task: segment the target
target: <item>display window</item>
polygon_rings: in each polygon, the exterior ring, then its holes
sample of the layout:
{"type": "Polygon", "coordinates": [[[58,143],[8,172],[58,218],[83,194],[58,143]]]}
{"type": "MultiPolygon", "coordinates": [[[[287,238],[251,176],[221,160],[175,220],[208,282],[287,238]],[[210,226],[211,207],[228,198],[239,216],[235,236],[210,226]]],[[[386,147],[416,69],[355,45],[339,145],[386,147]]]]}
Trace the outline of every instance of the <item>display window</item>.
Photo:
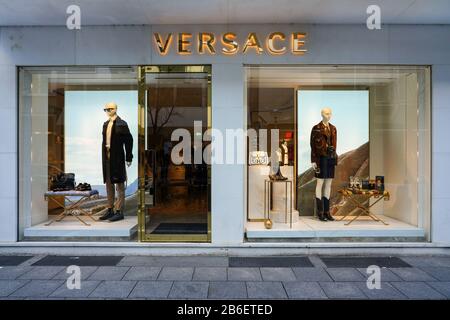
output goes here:
{"type": "MultiPolygon", "coordinates": [[[[211,66],[179,66],[102,67],[19,67],[19,232],[20,240],[107,241],[152,241],[211,242],[211,165],[202,160],[196,163],[196,155],[209,150],[207,141],[195,142],[212,127],[211,90],[211,66]],[[177,159],[167,157],[176,149],[185,134],[193,147],[192,151],[179,153],[177,159]]],[[[242,182],[247,185],[245,241],[283,240],[294,241],[429,241],[430,205],[430,109],[430,66],[294,66],[245,66],[245,105],[248,134],[246,175],[242,182]]]]}
{"type": "Polygon", "coordinates": [[[247,218],[246,235],[248,240],[284,238],[312,241],[427,241],[429,236],[430,199],[430,68],[423,66],[246,66],[247,116],[248,130],[254,132],[248,139],[247,194],[247,218]],[[254,159],[268,159],[260,163],[254,159]]]}
{"type": "Polygon", "coordinates": [[[138,131],[136,70],[132,67],[26,67],[19,70],[19,83],[20,159],[19,181],[20,185],[19,235],[22,240],[104,241],[107,240],[127,241],[136,239],[138,198],[138,131]]]}
{"type": "Polygon", "coordinates": [[[183,66],[102,67],[24,67],[19,69],[19,125],[20,129],[19,164],[19,188],[20,200],[19,233],[21,241],[176,241],[207,242],[211,240],[210,206],[210,185],[211,169],[202,156],[208,154],[208,141],[197,140],[211,127],[211,66],[183,66]],[[182,142],[193,145],[184,153],[175,151],[182,142]]]}

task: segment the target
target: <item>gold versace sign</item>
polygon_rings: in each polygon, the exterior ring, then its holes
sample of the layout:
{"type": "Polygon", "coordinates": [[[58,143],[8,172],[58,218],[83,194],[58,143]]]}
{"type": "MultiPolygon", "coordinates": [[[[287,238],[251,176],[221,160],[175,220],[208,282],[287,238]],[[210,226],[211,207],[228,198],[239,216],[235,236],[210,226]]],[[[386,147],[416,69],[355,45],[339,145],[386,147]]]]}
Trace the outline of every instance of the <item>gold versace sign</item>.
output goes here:
{"type": "Polygon", "coordinates": [[[302,55],[306,53],[305,45],[306,33],[296,32],[291,33],[288,38],[285,33],[279,32],[274,32],[269,34],[263,39],[258,37],[255,32],[249,33],[242,43],[239,43],[236,33],[228,32],[220,35],[220,45],[217,44],[218,40],[214,33],[201,32],[194,36],[192,33],[177,33],[176,48],[172,49],[175,36],[171,32],[164,36],[159,33],[154,33],[153,38],[160,55],[165,55],[174,49],[178,54],[187,55],[197,52],[199,54],[209,54],[213,55],[219,52],[226,55],[233,55],[240,52],[245,53],[252,51],[258,54],[262,54],[266,51],[271,54],[276,55],[281,55],[289,52],[295,55],[302,55]],[[265,41],[263,46],[261,40],[265,41]]]}

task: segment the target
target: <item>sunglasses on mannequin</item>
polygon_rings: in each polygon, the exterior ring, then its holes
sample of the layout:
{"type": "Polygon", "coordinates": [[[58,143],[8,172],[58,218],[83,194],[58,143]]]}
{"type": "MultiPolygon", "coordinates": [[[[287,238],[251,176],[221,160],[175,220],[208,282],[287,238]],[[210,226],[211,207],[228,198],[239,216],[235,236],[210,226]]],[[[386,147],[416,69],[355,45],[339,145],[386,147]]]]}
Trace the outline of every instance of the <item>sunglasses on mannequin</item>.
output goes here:
{"type": "Polygon", "coordinates": [[[116,109],[112,108],[105,108],[104,110],[103,108],[104,112],[109,112],[116,109]]]}

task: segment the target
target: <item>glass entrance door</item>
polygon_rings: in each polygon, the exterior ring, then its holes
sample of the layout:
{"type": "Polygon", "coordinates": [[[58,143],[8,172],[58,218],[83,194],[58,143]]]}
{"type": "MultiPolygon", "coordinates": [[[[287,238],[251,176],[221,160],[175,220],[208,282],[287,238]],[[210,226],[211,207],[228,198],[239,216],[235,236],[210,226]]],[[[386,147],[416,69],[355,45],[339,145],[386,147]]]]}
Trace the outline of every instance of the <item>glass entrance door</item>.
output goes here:
{"type": "Polygon", "coordinates": [[[210,148],[203,138],[211,123],[211,66],[176,66],[143,66],[138,69],[139,129],[139,237],[141,241],[156,241],[205,242],[210,241],[210,186],[211,168],[204,159],[209,159],[210,148]]]}

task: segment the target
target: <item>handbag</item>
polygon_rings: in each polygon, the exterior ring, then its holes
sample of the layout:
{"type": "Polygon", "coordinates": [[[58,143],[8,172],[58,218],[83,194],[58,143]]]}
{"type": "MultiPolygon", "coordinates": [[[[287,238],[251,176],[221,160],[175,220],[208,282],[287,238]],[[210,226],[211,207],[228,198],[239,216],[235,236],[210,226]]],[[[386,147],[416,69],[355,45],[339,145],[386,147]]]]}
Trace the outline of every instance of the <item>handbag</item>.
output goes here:
{"type": "Polygon", "coordinates": [[[51,181],[50,188],[53,191],[75,190],[75,174],[73,173],[59,173],[51,177],[51,181]]]}
{"type": "Polygon", "coordinates": [[[330,159],[334,160],[334,164],[337,165],[337,154],[335,149],[331,144],[331,136],[328,136],[327,139],[327,145],[328,143],[327,150],[327,155],[330,159]]]}
{"type": "Polygon", "coordinates": [[[267,165],[269,164],[269,160],[267,152],[263,151],[253,151],[249,153],[249,165],[267,165]]]}
{"type": "Polygon", "coordinates": [[[328,157],[332,159],[336,159],[337,158],[337,154],[333,146],[328,146],[327,149],[327,153],[328,157]]]}

